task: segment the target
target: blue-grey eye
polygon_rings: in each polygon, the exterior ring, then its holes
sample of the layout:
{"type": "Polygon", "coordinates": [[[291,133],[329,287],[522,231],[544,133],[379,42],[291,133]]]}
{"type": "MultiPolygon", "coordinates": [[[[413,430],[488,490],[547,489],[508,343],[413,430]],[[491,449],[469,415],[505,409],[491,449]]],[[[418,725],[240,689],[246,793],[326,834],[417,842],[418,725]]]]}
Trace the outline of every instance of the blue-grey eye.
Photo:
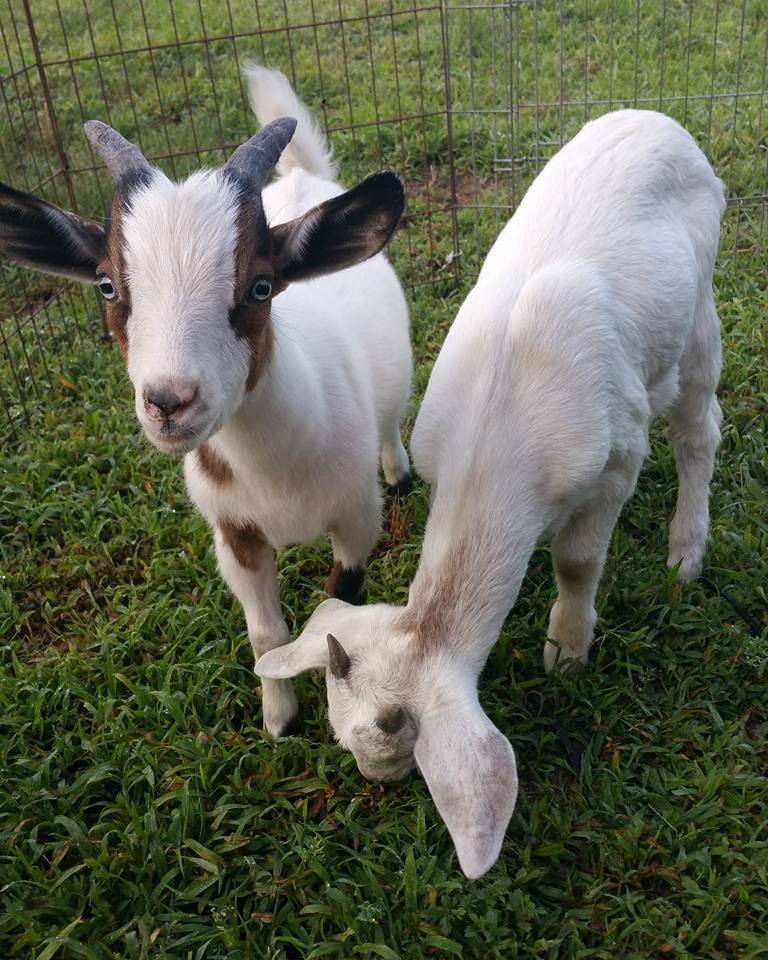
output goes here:
{"type": "Polygon", "coordinates": [[[249,292],[250,299],[261,302],[265,301],[270,297],[272,290],[272,285],[270,281],[262,278],[255,280],[249,292]]]}
{"type": "Polygon", "coordinates": [[[111,280],[106,276],[101,276],[98,281],[98,286],[100,291],[106,300],[114,300],[117,294],[114,286],[111,280]]]}

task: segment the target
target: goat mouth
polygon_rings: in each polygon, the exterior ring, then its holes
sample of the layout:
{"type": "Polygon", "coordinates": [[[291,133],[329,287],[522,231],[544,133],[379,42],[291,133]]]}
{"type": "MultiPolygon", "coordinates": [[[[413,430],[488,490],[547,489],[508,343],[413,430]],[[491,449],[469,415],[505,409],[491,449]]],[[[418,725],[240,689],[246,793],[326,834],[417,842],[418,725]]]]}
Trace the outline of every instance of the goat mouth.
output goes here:
{"type": "Polygon", "coordinates": [[[183,454],[191,451],[203,443],[207,435],[205,431],[177,424],[167,419],[161,423],[159,430],[143,428],[147,437],[154,446],[162,452],[171,454],[176,453],[183,454]]]}
{"type": "Polygon", "coordinates": [[[358,762],[358,768],[361,774],[365,779],[375,783],[380,782],[388,782],[393,783],[404,779],[415,769],[415,762],[412,758],[399,764],[395,764],[391,766],[380,766],[373,763],[369,768],[366,764],[360,765],[358,762]]]}

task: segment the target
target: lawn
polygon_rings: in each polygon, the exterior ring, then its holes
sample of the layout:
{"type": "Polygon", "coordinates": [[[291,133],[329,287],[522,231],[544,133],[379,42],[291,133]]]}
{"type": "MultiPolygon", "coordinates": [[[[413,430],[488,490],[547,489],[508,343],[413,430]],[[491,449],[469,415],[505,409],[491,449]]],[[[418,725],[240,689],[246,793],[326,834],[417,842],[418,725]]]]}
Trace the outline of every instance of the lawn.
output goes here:
{"type": "MultiPolygon", "coordinates": [[[[499,863],[481,881],[466,881],[449,837],[417,775],[394,787],[363,782],[351,756],[332,744],[322,679],[311,675],[297,681],[305,728],[275,743],[262,732],[258,683],[241,613],[217,574],[206,526],[185,498],[178,463],[148,448],[132,415],[132,393],[114,345],[99,341],[100,321],[91,298],[53,307],[35,337],[30,326],[0,354],[0,385],[7,396],[23,396],[29,417],[0,457],[0,957],[309,960],[309,958],[768,958],[768,272],[760,207],[731,209],[724,226],[715,295],[723,325],[725,364],[720,397],[726,417],[712,492],[712,540],[703,579],[681,589],[665,569],[666,531],[676,495],[674,461],[662,429],[611,545],[598,600],[600,640],[588,669],[573,677],[546,677],[540,659],[554,591],[547,548],[538,552],[482,678],[481,701],[519,756],[520,795],[499,863]]],[[[440,15],[360,0],[258,4],[260,36],[155,52],[158,95],[146,53],[51,67],[51,90],[75,169],[90,164],[79,123],[73,72],[86,115],[103,116],[102,81],[114,121],[156,154],[239,141],[253,128],[242,107],[233,51],[291,70],[300,91],[328,125],[348,183],[385,162],[410,184],[410,220],[393,245],[393,258],[405,279],[434,281],[411,288],[412,330],[417,362],[410,426],[442,339],[505,212],[484,208],[513,205],[556,139],[572,134],[585,118],[634,99],[764,88],[767,4],[510,4],[508,12],[480,5],[448,14],[459,201],[459,277],[443,265],[452,248],[445,114],[426,121],[386,119],[445,109],[440,15]],[[511,127],[504,112],[471,113],[514,103],[554,104],[524,109],[511,127]]],[[[686,120],[735,196],[764,190],[765,120],[762,99],[664,102],[664,109],[686,120]]],[[[144,17],[89,0],[90,31],[79,4],[33,0],[44,58],[146,44],[144,17]]],[[[419,556],[429,490],[388,506],[381,539],[371,564],[371,601],[403,602],[419,556]]],[[[253,3],[142,4],[152,42],[256,29],[253,3]]],[[[278,559],[285,616],[296,632],[321,598],[331,561],[329,542],[287,551],[278,559]]],[[[5,179],[22,187],[46,129],[20,145],[18,113],[0,119],[5,179]]],[[[97,216],[105,183],[88,171],[75,174],[81,210],[97,216]]]]}

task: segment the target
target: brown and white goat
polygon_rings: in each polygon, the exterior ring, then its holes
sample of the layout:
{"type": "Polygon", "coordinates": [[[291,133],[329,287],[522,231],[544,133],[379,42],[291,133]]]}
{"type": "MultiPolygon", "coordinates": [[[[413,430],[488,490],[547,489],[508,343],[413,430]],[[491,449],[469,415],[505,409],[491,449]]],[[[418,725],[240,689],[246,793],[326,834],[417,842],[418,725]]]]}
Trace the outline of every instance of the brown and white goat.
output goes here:
{"type": "MultiPolygon", "coordinates": [[[[308,543],[330,531],[336,563],[328,587],[334,596],[361,603],[365,593],[365,563],[380,529],[379,456],[389,485],[407,484],[409,463],[398,433],[409,395],[412,365],[405,298],[394,271],[381,252],[396,227],[405,201],[397,176],[383,171],[345,193],[336,181],[327,145],[283,74],[255,66],[247,70],[254,109],[264,128],[239,148],[222,168],[198,172],[177,184],[147,162],[140,150],[103,123],[88,121],[84,131],[115,177],[116,185],[107,228],[0,184],[0,253],[28,267],[98,285],[105,299],[108,320],[134,386],[136,414],[148,439],[163,452],[186,454],[184,469],[189,496],[213,527],[219,570],[243,605],[255,658],[289,639],[276,584],[274,549],[293,543],[308,543]],[[276,163],[281,177],[263,188],[276,163]]],[[[299,709],[290,680],[266,680],[263,684],[264,723],[273,735],[286,732],[299,709]]]]}

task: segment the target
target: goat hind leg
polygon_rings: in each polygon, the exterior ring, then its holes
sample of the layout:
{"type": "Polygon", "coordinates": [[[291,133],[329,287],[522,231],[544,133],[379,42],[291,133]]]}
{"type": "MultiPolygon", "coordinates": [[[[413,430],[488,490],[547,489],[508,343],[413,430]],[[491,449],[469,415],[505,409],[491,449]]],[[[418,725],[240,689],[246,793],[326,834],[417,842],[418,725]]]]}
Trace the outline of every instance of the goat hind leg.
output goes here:
{"type": "Polygon", "coordinates": [[[412,490],[413,482],[411,476],[408,455],[402,442],[398,425],[396,423],[383,440],[381,448],[381,460],[382,470],[390,492],[404,496],[412,490]]]}
{"type": "Polygon", "coordinates": [[[367,598],[367,582],[366,563],[378,537],[381,525],[381,499],[378,483],[374,481],[362,503],[348,505],[344,515],[332,524],[330,529],[335,562],[326,585],[328,594],[351,604],[363,605],[367,598]]]}
{"type": "Polygon", "coordinates": [[[715,454],[719,443],[722,414],[716,395],[721,359],[719,324],[713,301],[709,295],[700,306],[695,325],[680,366],[680,389],[676,402],[668,412],[669,434],[675,453],[678,477],[678,494],[675,512],[670,525],[669,553],[667,563],[670,568],[678,567],[678,578],[683,581],[693,580],[700,575],[709,531],[709,486],[713,471],[715,454]]]}
{"type": "Polygon", "coordinates": [[[643,457],[631,457],[606,467],[597,489],[588,502],[580,506],[552,539],[551,552],[558,589],[558,597],[550,613],[548,639],[544,651],[545,669],[549,672],[558,665],[560,669],[570,669],[587,661],[597,619],[594,602],[612,532],[624,503],[634,488],[643,457]]]}

